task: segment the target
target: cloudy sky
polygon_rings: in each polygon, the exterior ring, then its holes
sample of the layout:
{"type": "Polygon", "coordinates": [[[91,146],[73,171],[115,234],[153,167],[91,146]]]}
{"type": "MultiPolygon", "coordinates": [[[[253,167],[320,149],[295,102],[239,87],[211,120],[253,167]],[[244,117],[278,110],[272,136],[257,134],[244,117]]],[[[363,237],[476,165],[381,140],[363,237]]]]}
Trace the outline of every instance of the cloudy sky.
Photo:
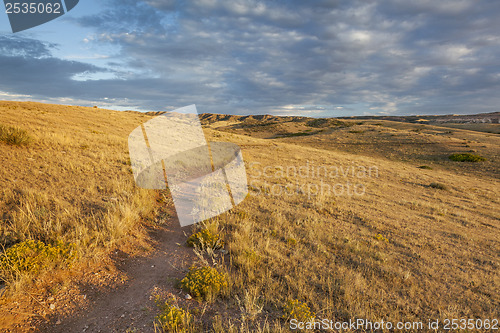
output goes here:
{"type": "Polygon", "coordinates": [[[397,0],[375,1],[297,0],[185,0],[80,0],[80,4],[66,15],[36,28],[12,34],[6,13],[0,12],[0,100],[30,100],[121,109],[149,110],[168,110],[196,103],[199,112],[320,116],[440,114],[459,114],[500,111],[500,1],[462,0],[397,0]]]}

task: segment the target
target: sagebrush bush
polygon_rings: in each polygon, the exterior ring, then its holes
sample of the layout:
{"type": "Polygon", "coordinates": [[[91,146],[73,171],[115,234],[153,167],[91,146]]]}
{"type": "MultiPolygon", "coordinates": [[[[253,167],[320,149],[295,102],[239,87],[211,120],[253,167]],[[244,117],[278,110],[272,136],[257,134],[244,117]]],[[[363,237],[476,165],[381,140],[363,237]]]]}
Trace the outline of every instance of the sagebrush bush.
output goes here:
{"type": "Polygon", "coordinates": [[[221,238],[219,234],[216,234],[207,229],[204,229],[200,231],[191,235],[187,240],[187,245],[194,247],[198,247],[204,249],[210,248],[211,249],[219,249],[224,246],[224,242],[221,238]]]}
{"type": "Polygon", "coordinates": [[[4,281],[11,281],[23,274],[37,274],[41,269],[62,263],[69,264],[77,258],[76,245],[72,243],[68,244],[61,241],[56,242],[54,245],[46,244],[40,241],[30,240],[26,240],[15,245],[4,251],[0,256],[0,279],[4,281]]]}
{"type": "Polygon", "coordinates": [[[187,311],[173,304],[171,300],[162,301],[157,297],[156,302],[157,306],[160,308],[160,312],[155,318],[156,323],[158,323],[160,328],[163,332],[186,332],[192,320],[192,315],[187,311]]]}
{"type": "Polygon", "coordinates": [[[387,238],[380,234],[376,234],[378,235],[374,236],[374,238],[380,241],[389,242],[389,240],[387,238]]]}
{"type": "Polygon", "coordinates": [[[285,305],[283,310],[283,314],[282,318],[287,319],[285,320],[295,319],[301,322],[305,322],[312,321],[316,317],[315,313],[311,311],[311,310],[307,304],[296,299],[292,300],[289,300],[285,305]]]}
{"type": "Polygon", "coordinates": [[[226,276],[218,271],[214,268],[208,266],[200,267],[193,266],[190,269],[186,277],[181,280],[181,286],[193,296],[205,299],[206,300],[211,300],[217,296],[224,288],[227,288],[228,284],[226,276]]]}
{"type": "Polygon", "coordinates": [[[32,139],[30,135],[24,130],[20,128],[8,126],[0,125],[0,141],[10,145],[16,145],[20,146],[22,145],[26,145],[30,143],[32,139]]]}
{"type": "Polygon", "coordinates": [[[443,190],[447,190],[448,189],[446,185],[439,183],[434,182],[429,185],[432,188],[443,190]]]}
{"type": "Polygon", "coordinates": [[[481,156],[468,153],[456,153],[458,154],[453,154],[449,156],[449,159],[453,161],[466,162],[475,162],[486,161],[486,159],[485,158],[481,156]]]}

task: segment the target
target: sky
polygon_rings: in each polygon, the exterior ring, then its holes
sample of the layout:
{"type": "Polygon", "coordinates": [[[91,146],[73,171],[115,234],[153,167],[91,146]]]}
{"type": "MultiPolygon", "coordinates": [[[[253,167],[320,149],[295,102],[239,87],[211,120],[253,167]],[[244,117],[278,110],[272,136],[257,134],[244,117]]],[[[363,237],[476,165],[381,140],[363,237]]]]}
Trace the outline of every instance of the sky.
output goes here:
{"type": "Polygon", "coordinates": [[[500,19],[500,0],[418,0],[345,1],[329,0],[185,0],[81,0],[72,11],[50,22],[22,32],[12,33],[6,13],[0,11],[0,100],[29,100],[70,105],[97,106],[116,110],[167,111],[195,103],[199,113],[297,115],[320,117],[379,115],[468,114],[500,111],[500,19]]]}

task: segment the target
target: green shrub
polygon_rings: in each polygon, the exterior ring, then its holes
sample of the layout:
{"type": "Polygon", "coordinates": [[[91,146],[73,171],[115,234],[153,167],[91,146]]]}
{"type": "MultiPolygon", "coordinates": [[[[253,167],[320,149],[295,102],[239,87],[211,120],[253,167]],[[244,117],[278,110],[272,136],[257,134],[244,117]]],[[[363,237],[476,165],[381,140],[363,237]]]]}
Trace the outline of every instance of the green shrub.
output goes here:
{"type": "Polygon", "coordinates": [[[295,299],[296,300],[289,300],[286,304],[283,310],[284,313],[282,317],[287,320],[291,319],[295,319],[301,322],[308,322],[314,320],[316,314],[310,310],[309,306],[305,303],[295,299]]]}
{"type": "Polygon", "coordinates": [[[388,238],[387,238],[380,234],[376,234],[378,235],[374,236],[374,238],[380,241],[389,242],[388,238]]]}
{"type": "Polygon", "coordinates": [[[218,249],[224,247],[224,242],[218,234],[213,233],[207,229],[203,229],[202,231],[192,234],[187,240],[187,244],[192,247],[198,247],[204,249],[210,248],[211,249],[218,249]]]}
{"type": "Polygon", "coordinates": [[[77,258],[77,253],[75,244],[66,244],[60,241],[52,245],[47,245],[40,241],[30,240],[26,240],[15,245],[4,251],[0,256],[0,278],[4,281],[11,281],[23,274],[36,274],[42,269],[58,263],[70,263],[77,258]]]}
{"type": "Polygon", "coordinates": [[[439,183],[434,182],[429,185],[432,188],[443,190],[447,190],[448,189],[446,185],[439,183]]]}
{"type": "Polygon", "coordinates": [[[277,134],[277,137],[282,138],[293,137],[308,136],[313,135],[318,133],[320,132],[299,132],[295,133],[283,133],[277,134]]]}
{"type": "Polygon", "coordinates": [[[171,300],[161,301],[158,296],[156,300],[156,305],[160,308],[160,312],[155,318],[156,323],[158,323],[160,328],[164,332],[186,332],[192,321],[192,317],[189,312],[177,306],[172,304],[171,300]]]}
{"type": "Polygon", "coordinates": [[[449,159],[453,161],[466,162],[475,162],[486,161],[486,159],[485,158],[481,156],[468,153],[456,153],[458,154],[453,154],[449,156],[449,159]]]}
{"type": "Polygon", "coordinates": [[[217,296],[222,290],[228,286],[227,280],[225,275],[219,272],[214,268],[208,266],[202,267],[198,267],[192,266],[185,278],[181,280],[181,286],[193,296],[209,300],[211,300],[217,296]]]}
{"type": "Polygon", "coordinates": [[[32,139],[28,133],[25,130],[15,127],[0,125],[0,141],[10,145],[16,145],[20,146],[22,145],[26,145],[30,143],[32,139]]]}

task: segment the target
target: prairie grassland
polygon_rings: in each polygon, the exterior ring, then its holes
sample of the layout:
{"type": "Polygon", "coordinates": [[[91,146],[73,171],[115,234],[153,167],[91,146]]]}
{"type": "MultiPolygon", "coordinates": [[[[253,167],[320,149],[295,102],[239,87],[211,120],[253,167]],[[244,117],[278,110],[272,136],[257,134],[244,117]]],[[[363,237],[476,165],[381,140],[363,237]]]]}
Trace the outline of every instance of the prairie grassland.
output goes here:
{"type": "MultiPolygon", "coordinates": [[[[288,332],[290,315],[286,310],[289,304],[305,304],[303,312],[316,318],[338,321],[361,318],[373,321],[422,321],[425,325],[428,319],[463,318],[500,318],[500,253],[499,136],[454,129],[389,122],[316,121],[293,119],[287,122],[241,124],[237,121],[212,123],[205,126],[205,135],[212,141],[229,141],[241,146],[247,169],[250,194],[240,205],[218,217],[193,227],[193,232],[205,227],[221,234],[225,250],[196,249],[200,262],[210,265],[218,262],[227,274],[229,285],[213,303],[200,303],[201,310],[193,314],[192,331],[235,332],[288,332]],[[471,151],[486,158],[482,163],[450,162],[448,155],[471,151]]],[[[148,247],[143,223],[156,218],[156,192],[137,189],[128,164],[127,136],[137,126],[152,117],[139,113],[32,103],[0,102],[0,124],[24,129],[31,139],[28,145],[18,146],[0,142],[0,206],[1,210],[0,241],[5,248],[29,239],[39,240],[46,244],[74,244],[80,259],[103,263],[109,249],[131,243],[148,247]]],[[[25,273],[4,278],[10,292],[1,299],[0,309],[25,290],[37,275],[25,273]]],[[[57,271],[47,271],[66,264],[62,262],[44,268],[52,281],[57,271]]]]}
{"type": "MultiPolygon", "coordinates": [[[[235,142],[241,146],[247,166],[251,194],[235,210],[223,215],[218,222],[226,236],[227,248],[231,253],[228,269],[232,278],[232,297],[247,300],[245,308],[262,310],[252,317],[242,310],[237,322],[226,323],[225,330],[234,331],[278,330],[287,331],[288,325],[279,318],[287,301],[297,299],[308,304],[318,319],[341,321],[358,318],[374,321],[422,321],[425,325],[429,319],[464,318],[499,318],[500,300],[500,252],[499,231],[500,211],[499,180],[492,175],[498,174],[498,142],[489,144],[497,150],[487,153],[494,164],[484,176],[468,172],[469,165],[459,164],[449,168],[446,158],[433,160],[434,170],[419,169],[419,155],[405,162],[374,156],[362,156],[362,149],[349,154],[326,138],[314,137],[267,140],[207,130],[215,140],[235,142]],[[431,187],[432,182],[442,184],[446,190],[431,187]],[[352,195],[347,194],[348,183],[353,190],[352,195]],[[314,148],[314,139],[323,143],[314,148]]],[[[369,144],[370,138],[356,138],[369,144]]],[[[395,151],[409,148],[402,145],[395,151]]]]}
{"type": "MultiPolygon", "coordinates": [[[[74,244],[79,259],[98,261],[112,248],[121,244],[143,243],[144,233],[141,221],[154,218],[155,196],[150,192],[141,190],[136,187],[130,170],[127,143],[127,137],[130,131],[150,117],[136,113],[119,112],[90,108],[53,105],[36,103],[0,102],[0,124],[6,127],[18,127],[30,136],[29,144],[21,146],[0,142],[0,207],[2,222],[0,226],[0,243],[4,248],[28,240],[38,240],[46,244],[74,244]]],[[[8,294],[12,296],[24,290],[35,277],[27,270],[12,271],[12,267],[2,267],[2,278],[8,287],[8,294]]],[[[44,269],[50,270],[53,266],[44,269]]]]}

